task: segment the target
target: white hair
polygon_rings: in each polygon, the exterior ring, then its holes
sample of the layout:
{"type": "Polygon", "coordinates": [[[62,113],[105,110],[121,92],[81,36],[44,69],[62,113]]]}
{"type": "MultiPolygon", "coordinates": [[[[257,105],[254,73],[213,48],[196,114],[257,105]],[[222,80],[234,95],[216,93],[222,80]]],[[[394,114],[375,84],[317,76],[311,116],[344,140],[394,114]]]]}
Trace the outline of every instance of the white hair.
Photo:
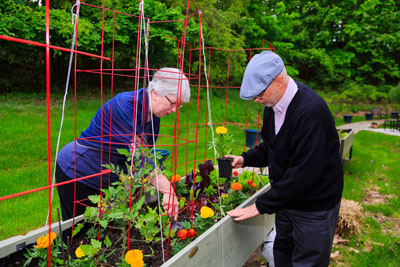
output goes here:
{"type": "Polygon", "coordinates": [[[176,68],[162,68],[154,74],[152,81],[148,84],[149,95],[154,89],[159,96],[173,95],[177,95],[177,98],[179,98],[178,92],[178,88],[181,82],[181,103],[188,103],[190,99],[190,89],[189,82],[187,78],[183,72],[176,68]]]}

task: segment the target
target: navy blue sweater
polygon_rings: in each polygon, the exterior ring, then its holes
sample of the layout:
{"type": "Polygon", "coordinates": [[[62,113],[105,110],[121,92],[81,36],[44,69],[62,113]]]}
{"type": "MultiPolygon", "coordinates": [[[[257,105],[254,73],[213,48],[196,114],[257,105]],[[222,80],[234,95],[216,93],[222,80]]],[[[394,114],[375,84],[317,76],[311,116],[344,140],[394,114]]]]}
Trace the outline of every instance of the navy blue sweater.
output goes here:
{"type": "Polygon", "coordinates": [[[283,125],[277,135],[275,135],[274,113],[272,108],[266,107],[264,111],[263,124],[261,134],[264,141],[258,146],[242,154],[245,166],[262,167],[269,166],[269,176],[272,187],[269,191],[260,196],[256,201],[256,207],[261,214],[267,213],[271,214],[283,209],[290,209],[306,211],[320,211],[332,209],[341,199],[343,187],[343,174],[342,163],[339,151],[339,141],[333,118],[329,109],[324,100],[308,87],[303,84],[296,82],[298,90],[288,107],[283,125]]]}

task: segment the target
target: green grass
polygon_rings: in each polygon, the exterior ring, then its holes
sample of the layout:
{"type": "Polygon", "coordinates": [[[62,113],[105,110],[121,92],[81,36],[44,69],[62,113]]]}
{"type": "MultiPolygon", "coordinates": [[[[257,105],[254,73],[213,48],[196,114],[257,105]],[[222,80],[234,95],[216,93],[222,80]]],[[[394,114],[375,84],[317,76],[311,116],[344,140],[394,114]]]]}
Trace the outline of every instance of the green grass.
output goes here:
{"type": "MultiPolygon", "coordinates": [[[[1,184],[0,191],[0,197],[18,193],[48,185],[47,138],[46,109],[46,102],[43,96],[35,95],[20,96],[20,95],[0,96],[0,126],[2,133],[0,137],[0,180],[1,184]]],[[[0,240],[18,234],[23,234],[44,225],[46,220],[48,205],[48,189],[19,197],[5,200],[0,202],[0,240]]],[[[51,105],[51,132],[52,158],[51,165],[54,166],[54,158],[60,121],[61,102],[62,98],[54,95],[51,105]]],[[[77,108],[80,112],[80,116],[77,121],[79,132],[85,128],[96,111],[99,100],[82,98],[79,102],[77,108]]],[[[66,110],[67,116],[64,121],[64,125],[60,148],[74,138],[73,98],[70,98],[66,110]]],[[[58,195],[55,190],[52,213],[52,221],[57,220],[57,213],[56,209],[59,205],[58,195]]]]}
{"type": "Polygon", "coordinates": [[[385,195],[394,195],[395,197],[390,199],[383,204],[373,205],[368,205],[362,204],[365,212],[369,212],[377,217],[387,216],[384,223],[380,222],[375,217],[366,217],[361,234],[356,236],[347,236],[350,240],[349,246],[341,247],[333,250],[339,250],[344,257],[341,261],[345,263],[345,266],[398,266],[400,259],[400,239],[399,232],[395,235],[390,233],[387,228],[398,228],[399,225],[393,226],[391,219],[395,219],[400,220],[400,198],[397,196],[400,191],[400,166],[398,163],[400,156],[400,137],[387,135],[365,131],[361,131],[355,135],[353,146],[353,157],[351,161],[346,161],[344,165],[345,183],[343,197],[352,200],[362,203],[365,196],[366,190],[374,185],[379,187],[379,193],[385,195]],[[369,252],[362,251],[368,242],[373,242],[373,249],[369,252]],[[349,251],[347,247],[353,247],[361,252],[358,254],[349,251]],[[385,244],[382,246],[376,245],[376,243],[385,244]]]}

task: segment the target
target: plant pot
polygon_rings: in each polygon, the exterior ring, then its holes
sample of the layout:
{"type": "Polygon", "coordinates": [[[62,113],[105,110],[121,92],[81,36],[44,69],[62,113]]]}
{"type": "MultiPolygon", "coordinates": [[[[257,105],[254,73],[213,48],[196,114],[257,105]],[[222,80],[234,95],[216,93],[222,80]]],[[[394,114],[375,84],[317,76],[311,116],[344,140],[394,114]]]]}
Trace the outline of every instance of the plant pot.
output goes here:
{"type": "Polygon", "coordinates": [[[365,119],[368,120],[372,120],[373,118],[373,113],[365,113],[365,119]]]}
{"type": "Polygon", "coordinates": [[[161,164],[160,168],[162,169],[166,168],[164,166],[164,162],[170,153],[170,151],[165,149],[156,149],[156,152],[161,154],[162,158],[159,160],[160,166],[161,164]]]}
{"type": "Polygon", "coordinates": [[[391,112],[391,118],[394,119],[398,119],[399,117],[399,113],[397,112],[391,112]]]}
{"type": "Polygon", "coordinates": [[[351,123],[352,119],[352,115],[346,115],[342,116],[344,117],[344,123],[351,123]]]}
{"type": "Polygon", "coordinates": [[[257,141],[257,144],[261,142],[262,141],[261,134],[260,135],[261,131],[260,130],[252,129],[246,129],[245,132],[246,143],[246,147],[253,148],[256,144],[257,141]]]}
{"type": "Polygon", "coordinates": [[[225,178],[230,179],[232,175],[232,167],[231,163],[233,160],[233,158],[230,158],[227,157],[223,158],[217,158],[218,162],[219,176],[225,178]]]}
{"type": "Polygon", "coordinates": [[[376,123],[372,123],[371,126],[373,128],[378,128],[378,124],[376,123]]]}

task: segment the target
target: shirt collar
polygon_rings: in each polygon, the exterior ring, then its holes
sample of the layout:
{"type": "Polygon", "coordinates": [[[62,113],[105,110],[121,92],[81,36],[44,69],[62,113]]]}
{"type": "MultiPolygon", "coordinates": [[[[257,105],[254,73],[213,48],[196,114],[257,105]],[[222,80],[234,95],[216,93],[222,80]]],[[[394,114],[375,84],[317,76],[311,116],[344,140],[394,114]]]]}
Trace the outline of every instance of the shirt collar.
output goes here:
{"type": "Polygon", "coordinates": [[[273,109],[275,113],[280,113],[284,114],[286,111],[289,105],[292,100],[298,89],[296,84],[292,78],[290,76],[289,79],[288,85],[284,94],[278,103],[273,107],[271,108],[273,109]]]}

